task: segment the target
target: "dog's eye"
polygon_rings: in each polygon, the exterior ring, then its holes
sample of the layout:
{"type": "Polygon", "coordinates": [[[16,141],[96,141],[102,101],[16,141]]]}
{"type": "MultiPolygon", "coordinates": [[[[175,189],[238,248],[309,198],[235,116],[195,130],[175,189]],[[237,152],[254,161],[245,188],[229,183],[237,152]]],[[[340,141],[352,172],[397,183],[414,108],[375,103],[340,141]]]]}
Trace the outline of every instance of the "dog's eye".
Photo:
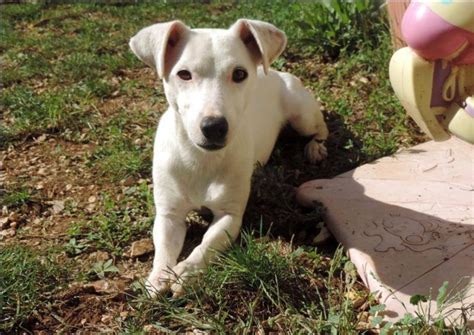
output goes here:
{"type": "Polygon", "coordinates": [[[236,68],[233,72],[232,76],[232,80],[237,83],[239,83],[243,81],[247,78],[248,74],[245,70],[240,68],[236,68]]]}
{"type": "Polygon", "coordinates": [[[192,79],[192,76],[190,72],[186,70],[180,70],[177,74],[180,78],[181,79],[187,81],[192,79]]]}

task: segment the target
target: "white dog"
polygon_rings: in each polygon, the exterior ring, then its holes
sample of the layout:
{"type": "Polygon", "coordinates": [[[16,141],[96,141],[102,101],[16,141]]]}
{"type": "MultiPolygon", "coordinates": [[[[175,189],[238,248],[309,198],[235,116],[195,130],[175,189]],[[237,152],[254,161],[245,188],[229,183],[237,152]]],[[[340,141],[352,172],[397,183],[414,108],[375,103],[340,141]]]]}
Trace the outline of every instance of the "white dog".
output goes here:
{"type": "Polygon", "coordinates": [[[326,158],[327,152],[323,142],[329,134],[317,101],[295,76],[271,70],[269,66],[282,52],[286,45],[286,35],[271,24],[259,21],[240,19],[228,29],[191,29],[179,21],[156,24],[141,30],[130,41],[131,50],[145,63],[155,69],[162,80],[169,107],[160,120],[154,144],[153,174],[156,215],[153,231],[155,254],[152,271],[148,279],[147,287],[151,295],[170,289],[176,294],[182,293],[182,282],[197,270],[204,269],[217,252],[225,250],[238,235],[249,194],[252,174],[257,162],[264,164],[269,158],[280,130],[287,122],[302,135],[313,137],[304,150],[310,163],[326,158]],[[204,208],[212,210],[214,218],[202,241],[186,259],[177,264],[177,259],[182,249],[187,228],[185,219],[190,210],[204,208]]]}

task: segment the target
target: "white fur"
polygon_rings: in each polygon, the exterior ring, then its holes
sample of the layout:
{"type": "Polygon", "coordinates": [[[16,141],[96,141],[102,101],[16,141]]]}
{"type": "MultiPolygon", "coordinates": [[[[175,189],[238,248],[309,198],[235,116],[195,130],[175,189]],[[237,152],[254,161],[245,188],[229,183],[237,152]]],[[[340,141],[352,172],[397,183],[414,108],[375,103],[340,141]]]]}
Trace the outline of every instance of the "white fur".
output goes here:
{"type": "Polygon", "coordinates": [[[155,254],[152,271],[149,276],[147,286],[151,294],[170,288],[176,295],[182,292],[182,281],[189,277],[192,272],[203,269],[218,251],[224,251],[238,235],[249,194],[252,173],[257,162],[264,164],[268,160],[282,126],[288,122],[302,135],[315,135],[304,150],[311,163],[326,157],[327,153],[322,141],[327,138],[328,132],[317,102],[296,77],[269,69],[270,63],[280,55],[286,44],[286,35],[272,25],[264,22],[241,19],[227,30],[215,29],[190,29],[179,21],[157,24],[143,29],[129,41],[132,51],[147,64],[155,68],[158,74],[162,78],[169,107],[159,122],[154,145],[153,174],[156,214],[153,231],[155,254]],[[202,241],[185,260],[177,264],[177,259],[182,249],[186,231],[185,218],[190,210],[207,207],[214,213],[214,219],[202,241]],[[200,121],[207,116],[225,116],[229,126],[225,147],[215,151],[208,151],[198,146],[206,140],[200,129],[200,121]],[[248,78],[240,84],[232,81],[232,71],[238,66],[248,71],[248,78]],[[188,81],[181,80],[177,74],[182,69],[192,72],[192,79],[188,81]]]}

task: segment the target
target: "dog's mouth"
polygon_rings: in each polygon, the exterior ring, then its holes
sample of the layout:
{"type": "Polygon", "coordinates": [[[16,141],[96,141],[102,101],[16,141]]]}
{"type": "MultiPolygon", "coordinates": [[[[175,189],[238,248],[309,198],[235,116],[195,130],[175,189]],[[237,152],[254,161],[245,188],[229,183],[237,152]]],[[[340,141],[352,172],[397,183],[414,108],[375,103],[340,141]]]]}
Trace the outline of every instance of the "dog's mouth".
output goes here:
{"type": "Polygon", "coordinates": [[[223,143],[198,143],[197,145],[201,148],[208,151],[216,151],[221,149],[225,147],[225,144],[223,143]]]}

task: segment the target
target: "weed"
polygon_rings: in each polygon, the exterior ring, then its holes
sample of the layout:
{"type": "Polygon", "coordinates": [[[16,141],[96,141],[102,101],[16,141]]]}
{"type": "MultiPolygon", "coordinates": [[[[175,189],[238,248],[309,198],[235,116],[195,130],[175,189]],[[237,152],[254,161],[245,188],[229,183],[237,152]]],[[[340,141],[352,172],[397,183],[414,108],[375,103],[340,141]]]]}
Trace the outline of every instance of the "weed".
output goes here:
{"type": "MultiPolygon", "coordinates": [[[[429,295],[422,295],[418,294],[411,296],[409,303],[417,307],[415,313],[406,313],[398,322],[391,322],[384,319],[379,313],[383,312],[386,306],[382,304],[370,308],[369,313],[373,316],[371,324],[373,328],[377,327],[380,328],[380,334],[405,334],[409,335],[448,334],[468,334],[469,325],[469,321],[473,314],[474,310],[474,304],[464,303],[468,293],[472,288],[473,284],[469,283],[470,277],[465,277],[460,279],[456,285],[449,290],[447,280],[442,284],[435,299],[435,306],[433,306],[431,289],[429,295]],[[460,303],[461,306],[455,307],[452,305],[460,303]]],[[[406,308],[405,303],[399,302],[406,308]]]]}
{"type": "Polygon", "coordinates": [[[106,261],[105,262],[101,261],[94,263],[92,267],[89,272],[90,277],[97,277],[101,279],[103,279],[109,274],[119,273],[119,269],[115,266],[113,264],[113,259],[110,259],[106,261]]]}
{"type": "Polygon", "coordinates": [[[332,0],[310,3],[297,3],[297,7],[300,15],[295,17],[287,23],[291,22],[300,27],[302,32],[297,42],[307,44],[306,48],[313,53],[316,52],[324,54],[333,59],[337,58],[342,54],[350,54],[355,53],[362,49],[378,46],[380,35],[379,30],[384,29],[384,21],[380,9],[382,1],[358,0],[350,2],[339,0],[332,0]]]}
{"type": "Polygon", "coordinates": [[[0,199],[3,206],[12,207],[14,207],[22,205],[28,203],[30,200],[32,195],[28,189],[23,188],[21,189],[11,191],[7,191],[4,195],[0,193],[0,199]]]}
{"type": "MultiPolygon", "coordinates": [[[[87,244],[82,243],[78,242],[76,238],[71,238],[64,246],[66,253],[71,256],[76,256],[84,252],[87,248],[87,244]]],[[[72,234],[77,234],[77,228],[72,228],[70,232],[72,234]]]]}

